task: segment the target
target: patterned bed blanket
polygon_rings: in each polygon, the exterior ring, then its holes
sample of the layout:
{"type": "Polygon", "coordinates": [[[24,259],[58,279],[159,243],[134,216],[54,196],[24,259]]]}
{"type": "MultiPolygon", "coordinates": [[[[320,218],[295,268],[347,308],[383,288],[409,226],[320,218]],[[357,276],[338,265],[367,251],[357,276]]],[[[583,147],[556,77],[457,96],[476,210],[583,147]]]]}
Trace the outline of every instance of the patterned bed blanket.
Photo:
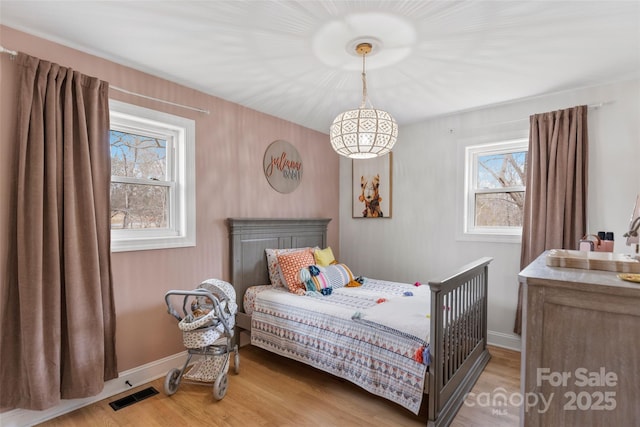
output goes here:
{"type": "Polygon", "coordinates": [[[416,354],[427,348],[429,329],[430,292],[428,286],[420,286],[370,279],[365,279],[363,286],[354,288],[336,288],[330,295],[306,296],[295,295],[283,290],[271,289],[260,292],[255,299],[252,317],[251,341],[253,345],[315,367],[350,381],[366,390],[396,403],[417,414],[422,401],[427,365],[416,358],[416,354]]]}

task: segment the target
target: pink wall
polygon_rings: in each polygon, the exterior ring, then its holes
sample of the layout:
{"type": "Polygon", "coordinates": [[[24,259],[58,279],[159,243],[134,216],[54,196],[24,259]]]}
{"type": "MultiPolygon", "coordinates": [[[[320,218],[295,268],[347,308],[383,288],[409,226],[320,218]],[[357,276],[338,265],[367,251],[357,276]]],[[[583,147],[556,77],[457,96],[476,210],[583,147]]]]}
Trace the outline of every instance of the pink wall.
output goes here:
{"type": "MultiPolygon", "coordinates": [[[[330,147],[328,136],[185,87],[0,25],[0,43],[6,48],[23,52],[103,79],[120,88],[158,98],[211,110],[208,115],[112,91],[110,95],[114,99],[194,119],[196,124],[197,246],[192,248],[114,253],[112,257],[117,316],[117,353],[119,370],[124,371],[184,350],[175,320],[167,314],[163,296],[169,289],[191,289],[207,278],[230,279],[228,240],[225,219],[229,217],[330,217],[328,241],[338,257],[339,158],[330,147]],[[268,145],[276,139],[283,139],[294,145],[302,157],[304,170],[302,182],[293,193],[279,194],[270,187],[262,172],[262,156],[268,145]]],[[[14,62],[4,53],[0,59],[0,231],[0,271],[6,271],[8,230],[7,224],[11,210],[7,203],[11,190],[11,173],[17,75],[14,62]]]]}

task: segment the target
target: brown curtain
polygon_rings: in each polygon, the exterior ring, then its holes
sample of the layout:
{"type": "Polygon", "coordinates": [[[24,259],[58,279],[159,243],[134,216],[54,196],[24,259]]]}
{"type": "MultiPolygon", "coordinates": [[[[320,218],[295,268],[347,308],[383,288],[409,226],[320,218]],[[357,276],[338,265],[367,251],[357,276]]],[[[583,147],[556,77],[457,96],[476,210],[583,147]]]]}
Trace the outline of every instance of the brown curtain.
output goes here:
{"type": "MultiPolygon", "coordinates": [[[[528,155],[520,268],[523,269],[547,249],[577,249],[579,239],[585,234],[586,226],[587,169],[588,162],[587,105],[530,116],[529,150],[528,155]]],[[[522,286],[520,285],[514,333],[521,334],[522,318],[522,286]]]]}
{"type": "Polygon", "coordinates": [[[19,54],[17,61],[19,80],[17,111],[18,120],[16,134],[17,163],[15,167],[16,199],[11,247],[15,250],[3,296],[0,382],[2,389],[0,407],[41,410],[58,404],[61,399],[80,398],[99,394],[106,380],[117,377],[115,350],[115,322],[110,259],[110,169],[108,83],[24,54],[19,54]]]}

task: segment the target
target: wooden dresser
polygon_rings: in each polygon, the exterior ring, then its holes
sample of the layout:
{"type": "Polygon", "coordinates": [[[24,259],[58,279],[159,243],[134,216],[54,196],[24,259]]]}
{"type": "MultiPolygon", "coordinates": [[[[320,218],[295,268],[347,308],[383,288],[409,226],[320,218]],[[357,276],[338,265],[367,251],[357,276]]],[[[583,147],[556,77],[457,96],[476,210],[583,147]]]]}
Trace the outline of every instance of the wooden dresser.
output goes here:
{"type": "Polygon", "coordinates": [[[521,396],[512,399],[521,398],[520,425],[528,426],[640,426],[640,284],[622,281],[612,272],[555,267],[547,267],[545,252],[518,275],[524,287],[521,380],[521,396]]]}

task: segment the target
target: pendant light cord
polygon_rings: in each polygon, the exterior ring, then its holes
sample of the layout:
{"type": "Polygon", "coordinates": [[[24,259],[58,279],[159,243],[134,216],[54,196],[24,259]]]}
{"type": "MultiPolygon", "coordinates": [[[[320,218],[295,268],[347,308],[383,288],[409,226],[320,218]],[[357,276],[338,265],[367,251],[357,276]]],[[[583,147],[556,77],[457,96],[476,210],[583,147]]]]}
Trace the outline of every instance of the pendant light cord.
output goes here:
{"type": "Polygon", "coordinates": [[[360,108],[362,109],[367,107],[367,102],[369,107],[369,108],[373,109],[374,108],[372,103],[368,97],[367,86],[365,66],[365,59],[367,52],[362,52],[362,62],[363,60],[362,76],[363,96],[360,108]]]}
{"type": "Polygon", "coordinates": [[[362,60],[363,64],[362,75],[363,95],[362,102],[360,108],[365,108],[366,104],[367,96],[366,71],[365,73],[365,61],[366,53],[363,52],[362,56],[362,60]]]}

